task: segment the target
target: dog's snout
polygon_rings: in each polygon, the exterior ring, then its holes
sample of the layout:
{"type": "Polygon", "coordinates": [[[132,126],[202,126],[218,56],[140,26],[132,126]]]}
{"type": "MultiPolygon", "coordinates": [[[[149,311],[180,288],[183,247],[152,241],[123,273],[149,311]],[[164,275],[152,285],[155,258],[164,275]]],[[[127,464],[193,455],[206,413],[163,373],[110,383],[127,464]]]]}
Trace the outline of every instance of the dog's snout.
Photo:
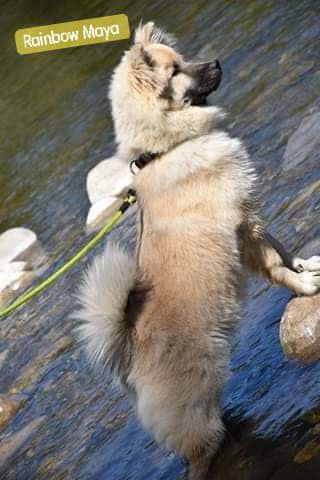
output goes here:
{"type": "Polygon", "coordinates": [[[219,60],[215,60],[213,61],[208,63],[207,66],[207,73],[219,71],[217,72],[222,73],[222,68],[220,63],[219,60]]]}
{"type": "Polygon", "coordinates": [[[199,70],[200,78],[203,79],[214,76],[221,76],[222,72],[222,68],[220,62],[216,58],[216,60],[205,63],[201,65],[199,70]]]}
{"type": "Polygon", "coordinates": [[[214,68],[219,70],[222,71],[221,65],[218,59],[217,59],[212,63],[214,64],[214,68]]]}
{"type": "Polygon", "coordinates": [[[217,59],[209,62],[203,62],[195,64],[191,64],[189,67],[189,73],[193,78],[194,83],[192,87],[186,93],[185,97],[189,100],[191,99],[191,105],[205,105],[207,96],[219,87],[221,81],[222,75],[222,70],[220,62],[217,59]]]}
{"type": "Polygon", "coordinates": [[[221,81],[222,75],[222,70],[220,62],[216,58],[216,60],[209,62],[208,62],[206,67],[202,72],[200,82],[200,86],[211,91],[216,90],[218,87],[221,81]]]}

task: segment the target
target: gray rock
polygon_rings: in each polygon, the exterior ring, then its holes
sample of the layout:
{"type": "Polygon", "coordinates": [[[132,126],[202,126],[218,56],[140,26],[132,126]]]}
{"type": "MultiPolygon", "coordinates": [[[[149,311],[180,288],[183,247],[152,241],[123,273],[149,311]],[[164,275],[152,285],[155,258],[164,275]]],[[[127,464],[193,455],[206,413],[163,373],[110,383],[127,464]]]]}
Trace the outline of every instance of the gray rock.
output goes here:
{"type": "Polygon", "coordinates": [[[318,237],[311,240],[304,245],[297,253],[298,256],[302,258],[307,258],[311,257],[315,255],[320,255],[320,238],[318,237]]]}
{"type": "Polygon", "coordinates": [[[0,395],[0,432],[5,429],[8,424],[14,416],[19,408],[19,402],[14,401],[10,396],[4,395],[0,395]]]}
{"type": "Polygon", "coordinates": [[[0,369],[2,368],[5,363],[7,357],[9,352],[9,349],[7,349],[5,350],[0,352],[0,369]]]}
{"type": "Polygon", "coordinates": [[[292,135],[289,139],[283,158],[282,167],[285,171],[293,169],[303,163],[308,161],[308,163],[313,164],[319,159],[320,141],[320,112],[315,112],[305,117],[297,130],[292,135]]]}

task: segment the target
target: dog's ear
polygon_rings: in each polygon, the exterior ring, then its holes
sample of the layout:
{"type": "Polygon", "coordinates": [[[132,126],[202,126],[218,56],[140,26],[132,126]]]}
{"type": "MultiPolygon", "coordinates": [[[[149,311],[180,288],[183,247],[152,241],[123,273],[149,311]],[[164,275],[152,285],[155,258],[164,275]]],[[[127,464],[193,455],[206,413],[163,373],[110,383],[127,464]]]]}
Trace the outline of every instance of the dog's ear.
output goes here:
{"type": "Polygon", "coordinates": [[[141,21],[135,32],[135,43],[141,43],[142,45],[146,45],[154,43],[159,43],[167,45],[173,47],[176,42],[174,37],[154,25],[154,22],[149,22],[143,25],[141,21]]]}
{"type": "Polygon", "coordinates": [[[141,43],[133,45],[126,55],[130,73],[130,87],[140,93],[146,94],[146,91],[151,88],[153,92],[162,90],[158,84],[157,79],[155,75],[153,75],[153,64],[151,56],[141,43]]]}
{"type": "Polygon", "coordinates": [[[132,68],[137,68],[141,74],[141,71],[142,73],[141,67],[146,66],[144,67],[148,67],[148,70],[152,69],[153,65],[152,60],[150,55],[141,43],[138,44],[133,46],[127,53],[127,58],[129,61],[132,68]]]}

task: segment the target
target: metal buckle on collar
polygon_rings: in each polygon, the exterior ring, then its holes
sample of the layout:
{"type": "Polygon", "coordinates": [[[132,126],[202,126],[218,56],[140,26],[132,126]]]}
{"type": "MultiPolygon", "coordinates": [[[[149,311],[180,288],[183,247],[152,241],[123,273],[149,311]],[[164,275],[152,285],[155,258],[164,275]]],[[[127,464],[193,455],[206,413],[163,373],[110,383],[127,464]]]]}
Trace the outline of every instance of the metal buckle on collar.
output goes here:
{"type": "Polygon", "coordinates": [[[130,172],[134,175],[136,175],[140,169],[139,168],[136,164],[136,160],[134,160],[130,162],[129,166],[130,172]]]}
{"type": "Polygon", "coordinates": [[[138,171],[145,167],[146,165],[156,158],[160,156],[160,154],[158,153],[146,152],[147,153],[142,153],[138,158],[130,162],[129,167],[132,174],[135,175],[139,172],[138,171]]]}

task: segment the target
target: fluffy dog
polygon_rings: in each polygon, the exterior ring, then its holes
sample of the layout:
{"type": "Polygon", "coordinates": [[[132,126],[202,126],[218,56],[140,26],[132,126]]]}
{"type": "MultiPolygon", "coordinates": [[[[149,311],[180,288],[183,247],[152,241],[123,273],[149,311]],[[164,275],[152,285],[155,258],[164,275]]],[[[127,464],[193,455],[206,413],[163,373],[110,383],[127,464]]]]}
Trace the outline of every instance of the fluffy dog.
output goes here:
{"type": "Polygon", "coordinates": [[[206,105],[206,99],[219,85],[222,75],[219,62],[193,63],[185,60],[175,48],[174,39],[150,23],[137,28],[134,45],[124,55],[113,76],[110,91],[110,97],[118,147],[117,158],[127,164],[146,153],[153,158],[133,179],[139,205],[137,248],[133,256],[113,244],[108,244],[103,255],[96,258],[84,277],[79,295],[81,307],[77,315],[81,322],[81,336],[85,341],[91,358],[111,368],[131,396],[142,424],[162,444],[183,456],[190,463],[189,480],[200,480],[206,476],[210,460],[220,444],[224,432],[219,403],[219,395],[228,375],[231,335],[241,312],[244,294],[244,277],[247,270],[264,275],[272,282],[286,286],[299,294],[313,295],[320,287],[320,257],[303,260],[292,257],[265,230],[259,215],[259,207],[255,190],[256,174],[242,142],[217,129],[216,124],[222,113],[219,108],[206,105]]]}

